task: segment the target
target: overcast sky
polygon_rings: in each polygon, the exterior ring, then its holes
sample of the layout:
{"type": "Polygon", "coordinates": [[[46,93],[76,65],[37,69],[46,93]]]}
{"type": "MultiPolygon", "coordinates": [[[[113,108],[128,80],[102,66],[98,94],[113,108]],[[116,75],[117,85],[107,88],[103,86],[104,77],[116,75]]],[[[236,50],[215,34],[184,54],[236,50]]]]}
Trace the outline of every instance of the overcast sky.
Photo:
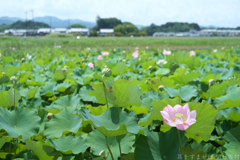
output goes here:
{"type": "Polygon", "coordinates": [[[168,22],[195,22],[202,26],[214,25],[220,27],[235,27],[240,26],[240,0],[36,0],[0,0],[0,17],[4,16],[25,18],[25,12],[28,12],[28,17],[30,17],[30,10],[34,10],[34,17],[40,17],[48,15],[51,16],[55,16],[62,19],[80,19],[86,21],[95,22],[98,14],[102,18],[115,17],[119,19],[141,25],[149,25],[152,23],[159,25],[168,22]]]}

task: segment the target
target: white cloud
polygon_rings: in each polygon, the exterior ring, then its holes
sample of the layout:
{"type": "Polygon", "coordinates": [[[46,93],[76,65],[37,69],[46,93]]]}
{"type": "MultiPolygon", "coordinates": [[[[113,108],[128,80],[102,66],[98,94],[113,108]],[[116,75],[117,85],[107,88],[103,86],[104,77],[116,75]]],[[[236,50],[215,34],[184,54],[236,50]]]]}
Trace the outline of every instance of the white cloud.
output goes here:
{"type": "Polygon", "coordinates": [[[34,16],[36,17],[48,15],[54,16],[65,19],[69,18],[74,19],[78,19],[95,22],[97,14],[101,17],[116,17],[122,20],[131,22],[135,24],[148,25],[154,23],[159,25],[170,21],[173,22],[177,21],[180,22],[195,22],[201,25],[210,25],[232,27],[240,26],[240,12],[239,8],[240,4],[240,0],[180,0],[117,0],[76,0],[40,0],[36,1],[26,0],[1,0],[0,9],[0,15],[5,16],[18,17],[25,18],[25,13],[27,10],[29,19],[32,16],[30,10],[34,9],[34,16]]]}

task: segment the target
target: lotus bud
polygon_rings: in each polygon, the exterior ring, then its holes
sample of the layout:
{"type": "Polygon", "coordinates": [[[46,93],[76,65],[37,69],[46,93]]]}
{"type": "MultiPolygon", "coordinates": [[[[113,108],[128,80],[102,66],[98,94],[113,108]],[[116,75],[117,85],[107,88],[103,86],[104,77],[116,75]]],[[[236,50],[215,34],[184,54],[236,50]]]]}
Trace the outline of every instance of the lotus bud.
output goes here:
{"type": "Polygon", "coordinates": [[[113,74],[112,73],[111,69],[110,69],[106,67],[102,70],[103,75],[107,77],[109,77],[113,74]]]}
{"type": "Polygon", "coordinates": [[[125,63],[126,61],[127,60],[123,59],[122,62],[125,63]]]}
{"type": "Polygon", "coordinates": [[[5,77],[5,72],[2,72],[2,77],[5,77]]]}
{"type": "Polygon", "coordinates": [[[146,79],[145,84],[148,84],[148,80],[147,81],[146,79]]]}
{"type": "Polygon", "coordinates": [[[64,66],[62,69],[62,70],[67,71],[68,71],[68,66],[64,66]]]}
{"type": "Polygon", "coordinates": [[[51,120],[53,116],[53,114],[52,113],[48,113],[47,116],[48,120],[51,120]]]}
{"type": "Polygon", "coordinates": [[[25,62],[25,58],[22,58],[21,61],[21,63],[25,62]]]}
{"type": "Polygon", "coordinates": [[[10,79],[10,80],[14,85],[16,83],[17,79],[17,77],[16,76],[12,76],[10,79]]]}
{"type": "Polygon", "coordinates": [[[148,70],[152,70],[152,66],[150,66],[149,65],[148,70]]]}
{"type": "Polygon", "coordinates": [[[164,89],[164,85],[160,85],[158,88],[159,91],[163,91],[164,89]]]}
{"type": "Polygon", "coordinates": [[[209,86],[211,86],[215,84],[216,83],[214,79],[210,79],[209,82],[209,86]]]}

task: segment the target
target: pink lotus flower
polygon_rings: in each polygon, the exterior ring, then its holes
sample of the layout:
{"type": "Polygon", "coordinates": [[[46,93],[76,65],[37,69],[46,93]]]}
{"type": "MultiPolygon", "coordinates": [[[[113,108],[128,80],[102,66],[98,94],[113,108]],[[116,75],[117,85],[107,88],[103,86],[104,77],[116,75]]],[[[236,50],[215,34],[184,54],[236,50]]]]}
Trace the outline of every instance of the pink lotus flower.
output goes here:
{"type": "Polygon", "coordinates": [[[138,47],[134,48],[137,50],[140,48],[138,47]]]}
{"type": "Polygon", "coordinates": [[[121,52],[126,53],[126,51],[124,50],[121,52]]]}
{"type": "Polygon", "coordinates": [[[225,47],[221,47],[222,50],[226,48],[225,47]]]}
{"type": "Polygon", "coordinates": [[[185,66],[182,66],[182,68],[185,68],[185,66]]]}
{"type": "Polygon", "coordinates": [[[138,60],[140,61],[141,60],[141,56],[138,60]]]}
{"type": "Polygon", "coordinates": [[[97,58],[98,60],[102,60],[104,58],[100,55],[98,55],[97,58]]]}
{"type": "Polygon", "coordinates": [[[102,52],[102,55],[105,56],[109,55],[109,52],[102,52]]]}
{"type": "Polygon", "coordinates": [[[163,53],[165,55],[170,55],[171,53],[171,51],[168,51],[164,50],[163,53]]]}
{"type": "Polygon", "coordinates": [[[2,56],[1,52],[0,54],[0,58],[2,56]]]}
{"type": "Polygon", "coordinates": [[[12,49],[13,50],[15,50],[14,46],[12,49]]]}
{"type": "Polygon", "coordinates": [[[216,53],[217,51],[217,49],[214,49],[213,52],[216,53]]]}
{"type": "Polygon", "coordinates": [[[157,62],[158,66],[160,63],[166,64],[168,62],[166,60],[162,59],[158,60],[157,62]]]}
{"type": "Polygon", "coordinates": [[[59,45],[57,45],[56,48],[61,48],[61,46],[59,45]]]}
{"type": "Polygon", "coordinates": [[[190,51],[190,57],[193,56],[197,55],[196,54],[195,51],[190,51]]]}
{"type": "Polygon", "coordinates": [[[190,105],[186,104],[183,106],[182,106],[178,104],[173,107],[170,105],[166,105],[168,106],[164,107],[163,111],[160,111],[161,114],[165,123],[170,126],[175,127],[180,130],[186,130],[188,127],[196,122],[196,110],[194,110],[190,112],[189,106],[190,105]]]}
{"type": "Polygon", "coordinates": [[[149,49],[148,45],[147,47],[146,45],[146,49],[149,49]]]}
{"type": "Polygon", "coordinates": [[[90,62],[88,65],[89,67],[94,68],[94,64],[90,62]]]}
{"type": "Polygon", "coordinates": [[[133,54],[132,52],[132,57],[135,58],[139,57],[138,56],[138,52],[136,50],[133,54]]]}
{"type": "Polygon", "coordinates": [[[88,47],[86,48],[89,50],[92,48],[88,47]]]}

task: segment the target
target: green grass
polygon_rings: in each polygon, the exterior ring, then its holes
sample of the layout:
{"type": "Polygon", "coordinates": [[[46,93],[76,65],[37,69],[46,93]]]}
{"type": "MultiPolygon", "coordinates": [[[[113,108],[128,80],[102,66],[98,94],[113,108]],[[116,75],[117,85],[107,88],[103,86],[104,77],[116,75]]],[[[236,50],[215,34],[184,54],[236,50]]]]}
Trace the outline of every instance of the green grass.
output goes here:
{"type": "Polygon", "coordinates": [[[89,38],[82,37],[78,39],[72,36],[59,36],[54,34],[48,36],[36,38],[37,37],[28,37],[25,41],[23,37],[0,37],[0,47],[2,48],[15,47],[19,49],[22,48],[50,47],[51,48],[53,47],[55,42],[63,48],[76,48],[89,47],[102,48],[100,47],[107,48],[133,48],[137,46],[141,48],[146,46],[158,48],[165,48],[188,49],[197,49],[212,48],[224,46],[227,47],[236,46],[240,45],[240,37],[136,37],[132,38],[128,37],[87,37],[89,38]]]}

